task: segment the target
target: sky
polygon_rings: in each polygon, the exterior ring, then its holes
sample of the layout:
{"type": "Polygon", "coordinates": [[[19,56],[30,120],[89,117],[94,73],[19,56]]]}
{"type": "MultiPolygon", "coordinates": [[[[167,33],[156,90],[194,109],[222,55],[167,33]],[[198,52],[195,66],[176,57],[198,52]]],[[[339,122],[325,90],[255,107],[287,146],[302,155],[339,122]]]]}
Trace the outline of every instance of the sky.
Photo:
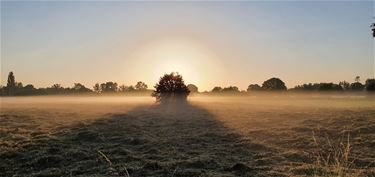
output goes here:
{"type": "Polygon", "coordinates": [[[8,72],[13,71],[17,81],[25,84],[32,84],[36,87],[46,87],[57,83],[67,87],[79,82],[90,88],[96,83],[111,81],[127,85],[133,85],[138,81],[142,81],[152,87],[164,73],[175,71],[181,73],[187,84],[191,83],[199,86],[199,91],[210,90],[215,86],[228,86],[233,85],[245,90],[249,84],[259,84],[272,77],[277,77],[283,80],[289,88],[302,83],[354,81],[355,76],[360,76],[363,83],[366,78],[374,78],[374,40],[371,36],[370,26],[374,19],[374,1],[289,2],[285,1],[213,2],[135,2],[115,1],[111,2],[87,1],[76,2],[62,1],[50,2],[46,1],[22,2],[1,1],[1,84],[6,85],[8,72]]]}

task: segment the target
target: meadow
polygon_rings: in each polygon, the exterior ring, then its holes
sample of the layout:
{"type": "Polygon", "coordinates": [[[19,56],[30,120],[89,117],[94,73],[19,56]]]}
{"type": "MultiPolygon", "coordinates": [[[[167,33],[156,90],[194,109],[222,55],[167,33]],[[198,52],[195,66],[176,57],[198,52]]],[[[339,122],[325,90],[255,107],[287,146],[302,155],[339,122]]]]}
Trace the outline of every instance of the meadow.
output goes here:
{"type": "Polygon", "coordinates": [[[187,104],[170,104],[164,105],[156,104],[154,99],[150,97],[92,96],[46,96],[24,97],[1,97],[0,132],[0,176],[130,176],[134,177],[149,176],[187,177],[200,176],[278,176],[375,176],[375,105],[374,96],[368,95],[319,95],[313,94],[281,95],[228,96],[189,96],[187,104]]]}

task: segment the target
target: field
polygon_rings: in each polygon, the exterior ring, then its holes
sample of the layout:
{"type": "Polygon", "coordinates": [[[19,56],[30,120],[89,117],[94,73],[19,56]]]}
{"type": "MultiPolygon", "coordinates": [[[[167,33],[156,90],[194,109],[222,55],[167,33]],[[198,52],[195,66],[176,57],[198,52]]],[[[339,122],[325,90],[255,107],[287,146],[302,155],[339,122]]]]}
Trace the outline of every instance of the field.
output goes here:
{"type": "Polygon", "coordinates": [[[277,177],[288,176],[375,176],[375,102],[372,96],[359,96],[299,95],[295,96],[273,95],[272,96],[224,97],[190,97],[187,104],[159,105],[150,97],[34,97],[11,97],[1,98],[0,132],[0,176],[130,176],[134,177],[147,176],[189,177],[200,176],[273,176],[277,177]]]}

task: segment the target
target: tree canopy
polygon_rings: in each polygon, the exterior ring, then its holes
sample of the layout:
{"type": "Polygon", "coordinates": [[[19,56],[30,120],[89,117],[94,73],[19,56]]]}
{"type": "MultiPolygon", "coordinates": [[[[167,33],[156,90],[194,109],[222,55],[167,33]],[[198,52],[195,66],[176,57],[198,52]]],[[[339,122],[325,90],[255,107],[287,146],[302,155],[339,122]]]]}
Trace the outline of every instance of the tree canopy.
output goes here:
{"type": "Polygon", "coordinates": [[[187,87],[191,93],[198,92],[198,87],[196,85],[192,84],[188,84],[187,87]]]}
{"type": "Polygon", "coordinates": [[[188,96],[190,92],[186,85],[185,84],[183,79],[182,76],[177,73],[173,72],[169,74],[166,74],[160,78],[158,83],[154,86],[155,90],[153,94],[151,95],[156,98],[157,102],[165,103],[173,101],[186,101],[187,97],[188,96]]]}
{"type": "Polygon", "coordinates": [[[269,79],[263,82],[262,87],[263,90],[274,91],[278,91],[287,90],[287,87],[286,87],[284,82],[281,79],[277,78],[272,78],[270,79],[269,79]]]}

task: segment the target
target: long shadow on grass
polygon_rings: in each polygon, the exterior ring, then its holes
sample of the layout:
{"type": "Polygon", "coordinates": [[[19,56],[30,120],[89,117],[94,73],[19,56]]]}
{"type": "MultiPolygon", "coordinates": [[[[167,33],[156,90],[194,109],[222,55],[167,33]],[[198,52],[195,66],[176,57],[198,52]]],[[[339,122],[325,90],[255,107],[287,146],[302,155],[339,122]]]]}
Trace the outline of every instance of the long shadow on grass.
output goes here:
{"type": "Polygon", "coordinates": [[[241,136],[230,130],[217,121],[214,116],[205,110],[188,104],[183,105],[160,105],[139,107],[125,114],[110,115],[89,123],[77,123],[71,126],[62,128],[53,135],[43,139],[36,139],[29,145],[22,148],[16,152],[1,154],[2,162],[1,169],[4,176],[77,176],[81,175],[90,176],[97,174],[101,176],[156,176],[256,176],[270,176],[271,162],[259,159],[271,152],[267,148],[259,144],[253,144],[243,140],[241,136]]]}

